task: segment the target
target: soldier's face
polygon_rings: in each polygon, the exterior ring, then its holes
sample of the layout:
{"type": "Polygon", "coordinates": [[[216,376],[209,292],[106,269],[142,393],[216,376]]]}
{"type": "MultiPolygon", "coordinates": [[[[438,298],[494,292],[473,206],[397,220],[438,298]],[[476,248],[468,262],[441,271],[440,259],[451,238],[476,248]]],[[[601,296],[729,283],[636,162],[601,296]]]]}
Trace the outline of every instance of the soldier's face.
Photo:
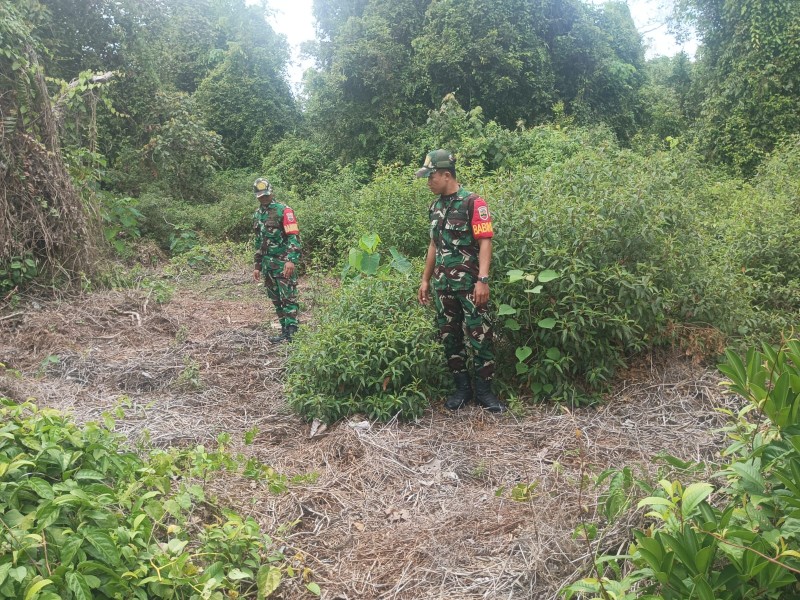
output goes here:
{"type": "Polygon", "coordinates": [[[428,176],[427,183],[429,188],[433,194],[439,195],[443,194],[447,186],[449,172],[444,171],[434,171],[428,176]]]}

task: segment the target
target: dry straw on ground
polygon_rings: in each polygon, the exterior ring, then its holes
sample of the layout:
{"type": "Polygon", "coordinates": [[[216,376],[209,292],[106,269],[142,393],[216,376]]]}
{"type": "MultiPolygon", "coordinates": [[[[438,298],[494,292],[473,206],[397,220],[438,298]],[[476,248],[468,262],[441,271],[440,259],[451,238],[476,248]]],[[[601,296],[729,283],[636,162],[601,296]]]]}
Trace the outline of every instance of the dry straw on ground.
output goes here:
{"type": "MultiPolygon", "coordinates": [[[[71,410],[79,421],[95,419],[123,402],[127,416],[118,422],[119,430],[137,440],[147,431],[151,440],[158,445],[210,443],[223,431],[233,435],[234,449],[256,457],[287,476],[317,474],[275,496],[264,484],[229,475],[209,484],[219,501],[256,518],[285,550],[312,569],[326,599],[448,599],[555,598],[560,587],[585,573],[591,552],[624,549],[639,516],[632,511],[591,545],[571,535],[581,520],[601,524],[593,478],[604,469],[631,466],[641,476],[656,474],[653,456],[662,450],[686,460],[710,460],[720,448],[722,418],[713,410],[733,401],[721,395],[716,374],[676,355],[654,355],[623,375],[603,406],[571,411],[549,406],[528,408],[524,416],[493,416],[474,408],[450,415],[437,402],[417,423],[369,423],[357,418],[337,424],[310,438],[311,427],[287,409],[281,392],[285,349],[267,345],[271,309],[248,283],[245,268],[214,281],[204,281],[161,307],[144,292],[109,292],[17,311],[17,315],[0,321],[0,361],[23,373],[22,380],[0,375],[0,393],[20,400],[33,395],[39,404],[71,410]],[[513,501],[508,491],[516,485],[537,483],[528,501],[513,501]],[[243,445],[244,432],[258,431],[253,444],[243,445]]],[[[301,588],[290,586],[281,592],[286,599],[304,597],[301,588]]]]}

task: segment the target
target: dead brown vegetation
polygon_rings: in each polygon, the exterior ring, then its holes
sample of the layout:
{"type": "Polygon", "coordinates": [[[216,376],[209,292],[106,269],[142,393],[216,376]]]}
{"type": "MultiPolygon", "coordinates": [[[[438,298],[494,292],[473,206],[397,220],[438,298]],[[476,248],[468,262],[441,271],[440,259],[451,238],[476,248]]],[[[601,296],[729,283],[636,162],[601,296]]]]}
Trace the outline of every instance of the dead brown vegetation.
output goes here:
{"type": "Polygon", "coordinates": [[[73,280],[80,273],[90,273],[95,259],[97,234],[88,215],[84,202],[72,183],[63,160],[57,131],[58,127],[42,71],[36,68],[36,58],[31,50],[30,59],[35,75],[19,70],[14,84],[0,93],[0,207],[0,266],[8,263],[12,257],[33,257],[37,262],[38,270],[60,275],[62,280],[73,280]]]}
{"type": "MultiPolygon", "coordinates": [[[[443,410],[438,400],[419,422],[379,424],[353,418],[312,436],[310,426],[286,409],[281,384],[286,349],[267,345],[271,307],[250,283],[245,266],[178,292],[168,305],[157,305],[144,291],[105,292],[39,306],[28,304],[0,321],[0,360],[23,377],[0,376],[0,393],[20,400],[33,395],[39,404],[72,411],[80,422],[97,418],[127,398],[126,417],[118,421],[119,430],[138,440],[146,429],[156,445],[211,443],[220,432],[232,433],[236,450],[256,457],[287,476],[317,473],[316,481],[291,485],[287,494],[271,495],[266,485],[230,475],[211,483],[220,502],[257,519],[290,553],[300,551],[327,599],[446,599],[555,598],[560,587],[585,573],[591,551],[626,549],[630,529],[641,517],[631,512],[591,546],[571,535],[581,519],[602,524],[593,479],[603,468],[631,466],[642,476],[656,473],[652,457],[662,449],[686,460],[710,460],[722,441],[714,430],[723,420],[714,410],[730,401],[720,394],[716,375],[677,352],[648,356],[622,375],[603,406],[567,411],[555,406],[528,406],[524,415],[495,417],[473,407],[454,415],[443,410]],[[529,502],[512,501],[507,491],[518,483],[539,482],[529,502]],[[243,445],[243,433],[258,427],[253,445],[243,445]]],[[[287,588],[284,598],[303,598],[301,589],[287,588]]]]}

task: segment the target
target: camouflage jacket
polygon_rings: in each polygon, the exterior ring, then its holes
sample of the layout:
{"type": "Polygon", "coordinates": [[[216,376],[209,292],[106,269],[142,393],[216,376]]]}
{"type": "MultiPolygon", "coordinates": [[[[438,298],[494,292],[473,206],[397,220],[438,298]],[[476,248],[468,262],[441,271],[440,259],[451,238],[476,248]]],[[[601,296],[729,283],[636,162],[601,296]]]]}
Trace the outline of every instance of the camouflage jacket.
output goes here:
{"type": "Polygon", "coordinates": [[[260,270],[269,266],[278,267],[289,261],[297,263],[300,257],[301,245],[299,234],[299,228],[293,210],[285,205],[277,202],[273,202],[268,205],[259,207],[253,215],[254,246],[255,252],[254,258],[255,268],[260,270]]]}
{"type": "Polygon", "coordinates": [[[474,287],[478,274],[479,265],[478,260],[479,248],[477,240],[493,236],[491,217],[485,199],[460,187],[457,193],[447,196],[439,196],[429,208],[430,236],[436,249],[433,278],[434,289],[470,290],[474,287]]]}

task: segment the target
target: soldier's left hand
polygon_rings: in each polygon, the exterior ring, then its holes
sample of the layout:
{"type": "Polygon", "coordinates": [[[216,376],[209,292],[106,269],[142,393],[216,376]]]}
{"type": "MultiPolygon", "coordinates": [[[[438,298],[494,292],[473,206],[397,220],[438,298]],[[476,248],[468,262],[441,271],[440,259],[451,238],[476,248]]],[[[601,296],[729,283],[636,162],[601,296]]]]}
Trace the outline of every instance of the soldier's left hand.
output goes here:
{"type": "Polygon", "coordinates": [[[489,285],[485,283],[476,282],[473,294],[475,305],[479,308],[485,308],[488,304],[490,294],[489,291],[489,285]]]}
{"type": "Polygon", "coordinates": [[[293,262],[289,261],[287,261],[284,266],[283,272],[282,275],[287,278],[292,276],[295,270],[295,266],[293,262]]]}

